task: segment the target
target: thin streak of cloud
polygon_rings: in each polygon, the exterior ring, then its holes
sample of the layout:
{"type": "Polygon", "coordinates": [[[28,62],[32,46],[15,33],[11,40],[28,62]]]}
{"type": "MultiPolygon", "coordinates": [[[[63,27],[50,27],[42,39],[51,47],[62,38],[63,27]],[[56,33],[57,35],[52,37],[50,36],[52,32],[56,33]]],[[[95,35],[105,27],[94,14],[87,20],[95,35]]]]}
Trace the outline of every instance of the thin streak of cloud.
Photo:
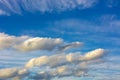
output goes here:
{"type": "Polygon", "coordinates": [[[8,16],[10,15],[6,12],[0,9],[0,15],[4,15],[8,16]]]}

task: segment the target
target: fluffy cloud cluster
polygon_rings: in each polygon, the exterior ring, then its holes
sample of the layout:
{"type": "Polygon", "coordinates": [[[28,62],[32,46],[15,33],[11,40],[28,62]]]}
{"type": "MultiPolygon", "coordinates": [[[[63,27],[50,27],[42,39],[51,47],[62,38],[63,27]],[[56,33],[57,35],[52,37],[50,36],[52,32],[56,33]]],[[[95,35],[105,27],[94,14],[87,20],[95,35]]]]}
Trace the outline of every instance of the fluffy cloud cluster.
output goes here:
{"type": "Polygon", "coordinates": [[[16,45],[20,43],[28,38],[28,36],[22,36],[18,37],[14,36],[10,36],[6,34],[2,33],[0,33],[0,49],[4,49],[14,47],[16,45]]]}
{"type": "Polygon", "coordinates": [[[22,78],[27,75],[29,74],[28,70],[23,68],[9,68],[5,69],[0,69],[0,79],[1,80],[1,79],[4,80],[16,77],[22,78]]]}
{"type": "Polygon", "coordinates": [[[59,11],[69,10],[71,9],[78,8],[82,9],[91,7],[95,4],[93,3],[96,3],[96,0],[89,0],[91,1],[87,0],[58,0],[60,1],[56,0],[11,0],[13,1],[5,0],[0,0],[0,9],[2,9],[6,12],[10,14],[10,13],[21,14],[22,14],[22,10],[29,12],[36,12],[36,11],[44,13],[44,12],[59,11]]]}
{"type": "Polygon", "coordinates": [[[15,48],[21,51],[26,51],[39,50],[53,50],[55,47],[60,45],[60,43],[61,45],[63,41],[60,39],[44,38],[41,38],[37,37],[35,38],[31,38],[27,40],[26,40],[22,43],[16,46],[15,48]]]}
{"type": "Polygon", "coordinates": [[[41,67],[42,66],[46,65],[47,66],[54,67],[63,65],[68,64],[79,62],[83,61],[87,61],[97,59],[104,55],[105,53],[104,49],[96,49],[96,50],[86,53],[88,54],[82,55],[73,53],[67,54],[59,54],[51,56],[44,56],[36,58],[34,58],[29,61],[28,62],[25,66],[27,68],[31,68],[37,66],[41,67]]]}
{"type": "Polygon", "coordinates": [[[60,77],[75,76],[79,77],[80,76],[84,76],[88,74],[86,73],[90,70],[86,67],[90,65],[90,64],[94,64],[99,62],[102,60],[99,60],[102,56],[106,54],[104,49],[97,49],[92,51],[91,51],[85,54],[86,55],[81,55],[80,53],[76,53],[62,54],[58,54],[50,56],[43,56],[36,58],[34,58],[27,62],[23,68],[15,68],[1,69],[0,71],[1,75],[0,73],[0,79],[7,79],[5,80],[12,78],[10,79],[16,80],[20,80],[26,77],[27,78],[29,79],[40,80],[38,79],[43,80],[49,80],[55,77],[59,77],[60,79],[60,77]],[[33,70],[38,70],[34,73],[31,72],[33,71],[35,71],[33,70]],[[42,67],[45,67],[43,68],[45,69],[41,71],[42,67]],[[49,69],[47,70],[44,68],[46,68],[49,67],[49,69]]]}
{"type": "Polygon", "coordinates": [[[68,50],[72,48],[78,47],[82,46],[83,43],[79,42],[76,42],[65,44],[63,40],[59,38],[46,38],[38,37],[22,36],[18,37],[16,36],[12,36],[2,33],[0,33],[0,49],[5,49],[10,48],[20,51],[31,51],[42,50],[46,50],[51,51],[55,49],[58,49],[58,53],[68,50]]]}
{"type": "Polygon", "coordinates": [[[0,80],[10,80],[8,79],[16,80],[20,80],[25,79],[30,80],[28,79],[39,80],[51,80],[51,79],[56,77],[61,78],[59,77],[76,76],[85,76],[89,70],[88,66],[91,64],[95,64],[101,62],[101,57],[103,57],[106,53],[107,52],[103,49],[99,48],[84,54],[80,54],[79,52],[70,53],[66,53],[65,51],[73,48],[79,47],[83,45],[83,43],[79,42],[65,43],[62,39],[58,38],[55,39],[51,38],[32,37],[28,36],[12,36],[2,33],[0,33],[0,49],[7,49],[9,48],[14,49],[20,51],[31,51],[42,50],[53,51],[51,50],[57,51],[55,52],[60,54],[54,54],[49,56],[45,56],[45,55],[35,58],[33,58],[26,63],[22,68],[12,68],[0,69],[0,80]]]}

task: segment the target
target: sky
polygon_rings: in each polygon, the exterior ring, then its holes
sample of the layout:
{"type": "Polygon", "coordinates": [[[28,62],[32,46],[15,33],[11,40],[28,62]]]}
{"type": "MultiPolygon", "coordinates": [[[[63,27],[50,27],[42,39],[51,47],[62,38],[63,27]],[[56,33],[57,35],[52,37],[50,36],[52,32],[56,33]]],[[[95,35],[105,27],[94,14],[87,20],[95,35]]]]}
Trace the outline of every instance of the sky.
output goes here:
{"type": "Polygon", "coordinates": [[[0,74],[0,80],[115,80],[120,80],[120,51],[119,47],[120,47],[120,18],[120,0],[0,0],[0,74]]]}

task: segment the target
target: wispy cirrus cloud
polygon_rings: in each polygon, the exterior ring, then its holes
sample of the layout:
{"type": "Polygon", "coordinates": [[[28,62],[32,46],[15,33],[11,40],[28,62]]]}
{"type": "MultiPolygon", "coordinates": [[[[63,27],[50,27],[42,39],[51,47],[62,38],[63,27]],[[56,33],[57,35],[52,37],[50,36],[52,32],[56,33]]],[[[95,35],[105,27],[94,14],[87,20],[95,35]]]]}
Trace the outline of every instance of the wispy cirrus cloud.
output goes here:
{"type": "Polygon", "coordinates": [[[97,1],[95,0],[58,0],[60,1],[54,0],[33,0],[35,1],[31,0],[27,1],[29,0],[15,0],[11,1],[7,0],[0,0],[0,9],[2,9],[8,13],[22,14],[23,11],[22,10],[29,12],[34,12],[32,13],[36,12],[40,12],[44,13],[45,12],[60,11],[69,10],[77,8],[83,9],[92,7],[97,1]]]}
{"type": "Polygon", "coordinates": [[[8,17],[9,14],[1,9],[0,10],[0,15],[7,15],[8,17]]]}

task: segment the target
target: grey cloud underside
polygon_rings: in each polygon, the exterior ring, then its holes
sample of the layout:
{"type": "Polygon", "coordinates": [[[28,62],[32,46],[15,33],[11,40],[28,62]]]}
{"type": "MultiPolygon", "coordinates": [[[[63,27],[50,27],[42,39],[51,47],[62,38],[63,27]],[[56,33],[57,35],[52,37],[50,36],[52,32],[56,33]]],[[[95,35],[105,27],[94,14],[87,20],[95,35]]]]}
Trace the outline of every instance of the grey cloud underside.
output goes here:
{"type": "Polygon", "coordinates": [[[30,12],[34,12],[32,13],[37,12],[43,12],[41,13],[47,12],[58,11],[58,12],[60,11],[69,10],[73,9],[78,8],[82,9],[92,7],[94,4],[95,2],[96,4],[97,0],[0,0],[0,10],[4,11],[5,12],[7,13],[5,14],[9,14],[13,13],[17,14],[21,14],[24,12],[22,11],[30,12]]]}

